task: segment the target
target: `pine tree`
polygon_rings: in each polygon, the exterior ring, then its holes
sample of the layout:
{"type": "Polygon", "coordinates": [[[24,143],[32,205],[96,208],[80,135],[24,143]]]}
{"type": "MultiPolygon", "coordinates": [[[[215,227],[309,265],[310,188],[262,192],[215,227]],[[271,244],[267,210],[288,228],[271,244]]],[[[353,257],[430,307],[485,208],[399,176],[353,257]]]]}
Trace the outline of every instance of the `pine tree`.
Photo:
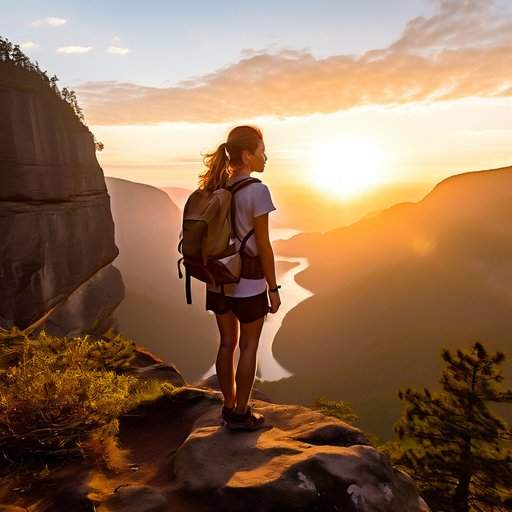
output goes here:
{"type": "Polygon", "coordinates": [[[421,493],[434,511],[457,512],[497,512],[512,510],[510,502],[510,491],[512,487],[512,452],[510,448],[512,436],[510,427],[489,408],[489,403],[512,403],[512,390],[504,389],[500,366],[506,360],[503,353],[488,354],[483,345],[477,342],[467,351],[457,350],[454,355],[446,349],[441,352],[446,365],[441,378],[442,391],[434,393],[425,388],[423,392],[409,389],[399,391],[399,398],[408,402],[403,416],[395,428],[399,438],[399,448],[393,455],[394,460],[415,478],[421,493]]]}

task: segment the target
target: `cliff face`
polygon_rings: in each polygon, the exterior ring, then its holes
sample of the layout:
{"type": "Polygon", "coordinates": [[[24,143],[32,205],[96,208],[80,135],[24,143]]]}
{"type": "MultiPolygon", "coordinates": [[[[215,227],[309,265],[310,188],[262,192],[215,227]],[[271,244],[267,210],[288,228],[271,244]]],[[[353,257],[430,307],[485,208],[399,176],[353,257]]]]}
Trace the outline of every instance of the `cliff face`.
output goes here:
{"type": "Polygon", "coordinates": [[[122,300],[124,289],[119,271],[110,264],[119,253],[114,241],[114,227],[102,169],[96,160],[93,136],[44,83],[40,83],[9,64],[0,63],[0,326],[16,325],[23,329],[35,323],[53,334],[66,335],[103,331],[111,324],[111,313],[122,300]]]}

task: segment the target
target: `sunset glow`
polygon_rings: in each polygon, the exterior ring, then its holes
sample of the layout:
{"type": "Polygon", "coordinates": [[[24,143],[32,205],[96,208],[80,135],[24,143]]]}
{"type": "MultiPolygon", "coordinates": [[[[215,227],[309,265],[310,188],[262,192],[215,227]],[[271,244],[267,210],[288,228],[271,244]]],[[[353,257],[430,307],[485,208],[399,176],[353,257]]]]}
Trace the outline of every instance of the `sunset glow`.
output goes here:
{"type": "Polygon", "coordinates": [[[34,0],[29,0],[2,14],[7,37],[59,78],[59,86],[74,90],[89,127],[105,148],[97,156],[105,175],[163,187],[195,188],[203,165],[201,155],[217,148],[236,124],[256,124],[264,134],[268,162],[262,179],[271,187],[282,212],[292,184],[310,190],[309,201],[313,195],[335,206],[366,200],[370,212],[383,206],[369,197],[386,191],[387,203],[418,199],[408,193],[411,185],[425,192],[450,174],[503,167],[510,163],[510,112],[512,100],[508,70],[512,64],[509,29],[512,17],[510,0],[397,0],[392,10],[385,1],[365,0],[356,3],[311,1],[248,4],[239,12],[265,30],[250,30],[225,16],[235,15],[229,3],[205,4],[199,13],[193,4],[183,5],[177,18],[174,3],[157,1],[150,10],[127,9],[119,16],[118,8],[93,0],[57,5],[49,12],[34,0]],[[230,22],[229,36],[219,36],[216,27],[230,22]],[[105,24],[92,33],[100,10],[105,24]]]}
{"type": "Polygon", "coordinates": [[[24,0],[5,4],[0,23],[0,431],[0,512],[60,510],[171,510],[358,510],[392,512],[512,512],[512,263],[512,0],[341,0],[181,1],[24,0]]]}
{"type": "Polygon", "coordinates": [[[329,195],[342,198],[350,198],[356,196],[377,186],[384,181],[387,173],[387,158],[384,152],[375,144],[368,140],[360,138],[341,137],[336,140],[314,144],[310,150],[309,159],[309,172],[308,177],[313,185],[329,195]]]}

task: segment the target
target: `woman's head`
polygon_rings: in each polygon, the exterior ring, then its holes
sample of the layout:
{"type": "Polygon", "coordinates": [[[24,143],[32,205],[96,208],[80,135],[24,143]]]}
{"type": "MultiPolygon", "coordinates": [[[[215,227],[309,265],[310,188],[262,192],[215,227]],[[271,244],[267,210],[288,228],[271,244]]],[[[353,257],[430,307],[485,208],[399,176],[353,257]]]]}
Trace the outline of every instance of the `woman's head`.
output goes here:
{"type": "Polygon", "coordinates": [[[199,175],[199,185],[201,189],[215,190],[225,185],[228,178],[241,169],[247,169],[250,171],[262,172],[266,161],[265,147],[261,130],[252,126],[243,125],[233,128],[229,133],[226,141],[219,145],[216,151],[206,154],[203,159],[206,169],[203,173],[199,175]]]}

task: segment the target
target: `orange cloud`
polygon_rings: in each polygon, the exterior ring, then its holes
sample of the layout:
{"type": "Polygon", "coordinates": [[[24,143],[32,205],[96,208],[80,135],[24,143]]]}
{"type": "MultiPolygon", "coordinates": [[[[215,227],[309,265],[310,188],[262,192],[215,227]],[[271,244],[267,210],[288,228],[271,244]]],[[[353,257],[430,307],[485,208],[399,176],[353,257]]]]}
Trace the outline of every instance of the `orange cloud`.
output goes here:
{"type": "Polygon", "coordinates": [[[437,101],[475,96],[488,97],[512,95],[512,82],[509,71],[512,65],[512,21],[494,8],[493,0],[435,0],[439,11],[431,18],[417,17],[408,22],[400,38],[386,49],[371,50],[361,56],[338,55],[316,60],[307,50],[287,50],[271,53],[267,50],[260,52],[245,49],[239,62],[204,76],[184,81],[175,87],[157,88],[117,82],[89,82],[83,84],[76,90],[86,109],[88,121],[92,124],[148,124],[177,121],[200,122],[227,122],[264,115],[299,116],[315,113],[328,113],[363,105],[392,105],[430,100],[437,101]]]}

